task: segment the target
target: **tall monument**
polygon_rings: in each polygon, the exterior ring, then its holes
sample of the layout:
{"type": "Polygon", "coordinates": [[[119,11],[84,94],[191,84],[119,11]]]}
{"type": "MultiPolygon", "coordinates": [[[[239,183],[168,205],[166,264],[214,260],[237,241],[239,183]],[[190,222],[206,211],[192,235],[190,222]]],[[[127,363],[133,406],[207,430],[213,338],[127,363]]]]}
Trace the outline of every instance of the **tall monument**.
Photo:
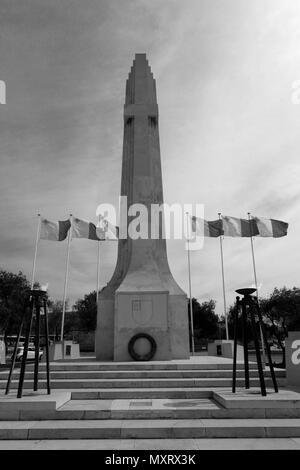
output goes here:
{"type": "MultiPolygon", "coordinates": [[[[151,239],[150,219],[151,211],[151,204],[163,204],[163,194],[158,124],[158,109],[155,82],[145,54],[136,54],[126,85],[126,94],[124,110],[124,127],[121,196],[127,196],[128,209],[132,204],[139,203],[147,207],[149,215],[149,239],[119,238],[117,264],[111,280],[101,292],[99,298],[96,337],[95,335],[96,355],[98,360],[128,361],[133,360],[128,351],[128,344],[134,335],[144,333],[151,336],[156,344],[156,351],[152,360],[184,359],[189,357],[188,309],[186,295],[178,285],[171,274],[167,258],[166,241],[161,234],[155,239],[151,239]]],[[[136,217],[128,217],[127,228],[130,222],[136,217]]],[[[147,345],[140,343],[139,347],[147,349],[147,345]]]]}

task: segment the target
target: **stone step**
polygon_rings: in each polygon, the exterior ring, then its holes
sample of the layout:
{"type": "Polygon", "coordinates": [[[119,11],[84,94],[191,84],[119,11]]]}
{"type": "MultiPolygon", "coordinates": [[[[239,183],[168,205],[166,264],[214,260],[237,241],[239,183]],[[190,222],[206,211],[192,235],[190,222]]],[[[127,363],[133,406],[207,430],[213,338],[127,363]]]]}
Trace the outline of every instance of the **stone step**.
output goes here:
{"type": "MultiPolygon", "coordinates": [[[[50,363],[50,371],[59,371],[63,370],[74,371],[114,371],[155,370],[169,371],[174,370],[222,370],[232,370],[232,360],[228,359],[227,360],[223,359],[225,362],[202,362],[204,363],[186,361],[178,362],[162,362],[158,361],[146,362],[109,362],[105,363],[95,362],[64,362],[56,361],[50,363]]],[[[237,370],[244,370],[243,362],[239,361],[237,364],[237,370]]],[[[251,369],[257,369],[256,363],[251,362],[248,367],[251,369]]],[[[46,366],[44,362],[40,362],[40,367],[45,368],[46,366]]],[[[33,368],[33,363],[28,364],[28,368],[33,368]]]]}
{"type": "MultiPolygon", "coordinates": [[[[241,438],[237,439],[233,438],[217,438],[211,439],[207,438],[197,439],[163,439],[125,439],[76,439],[58,440],[54,439],[40,440],[6,440],[0,441],[0,450],[9,450],[13,451],[20,450],[48,450],[46,451],[71,450],[75,451],[82,450],[92,450],[113,451],[131,451],[131,456],[138,457],[135,455],[138,451],[147,450],[155,451],[161,454],[162,449],[168,450],[168,454],[184,450],[191,454],[192,451],[203,451],[226,450],[271,450],[300,450],[300,438],[287,438],[241,438]]],[[[276,453],[273,458],[276,459],[276,453]]],[[[220,454],[220,462],[222,457],[220,454]]]]}
{"type": "MultiPolygon", "coordinates": [[[[231,378],[180,378],[174,379],[161,378],[157,379],[113,379],[109,380],[103,379],[51,379],[51,389],[88,388],[136,388],[134,387],[142,388],[161,387],[165,388],[178,387],[231,387],[232,382],[231,378]]],[[[259,378],[252,378],[249,384],[253,387],[259,386],[259,378]]],[[[33,380],[24,380],[24,388],[31,388],[33,385],[33,380]]],[[[244,379],[237,378],[237,387],[242,387],[244,384],[244,379]]],[[[46,380],[39,380],[39,388],[46,388],[46,380]]],[[[18,387],[18,380],[12,380],[11,387],[13,389],[18,387]]],[[[279,386],[285,385],[285,379],[279,378],[277,381],[279,386]]],[[[0,389],[4,389],[6,386],[6,381],[2,380],[0,383],[0,389]]],[[[272,385],[272,382],[270,378],[265,378],[266,386],[272,385]]]]}
{"type": "Polygon", "coordinates": [[[181,399],[204,398],[208,398],[212,396],[212,390],[204,387],[200,388],[195,387],[191,388],[154,388],[130,388],[114,389],[116,388],[108,389],[77,389],[71,390],[71,394],[72,400],[80,400],[125,399],[162,399],[167,397],[171,399],[181,399]]]}
{"type": "Polygon", "coordinates": [[[29,420],[48,420],[52,419],[61,420],[78,420],[85,419],[89,420],[118,419],[156,419],[189,418],[187,419],[212,417],[210,411],[217,411],[224,408],[208,398],[201,398],[192,400],[181,400],[178,404],[178,400],[122,400],[118,399],[114,400],[70,400],[58,409],[54,410],[31,409],[21,410],[17,416],[8,419],[29,420]]]}
{"type": "Polygon", "coordinates": [[[56,420],[34,421],[0,421],[0,439],[26,439],[112,439],[146,439],[215,438],[269,438],[300,437],[300,419],[259,419],[179,419],[119,420],[56,420]]]}
{"type": "Polygon", "coordinates": [[[196,399],[150,399],[126,400],[71,400],[55,410],[51,409],[42,409],[38,407],[30,409],[19,410],[19,413],[0,412],[0,420],[32,420],[105,420],[109,419],[113,420],[160,419],[214,419],[279,418],[300,418],[300,408],[287,407],[287,403],[285,409],[274,406],[265,408],[260,407],[256,408],[225,408],[210,398],[198,398],[196,399]]]}
{"type": "MultiPolygon", "coordinates": [[[[51,371],[51,378],[54,379],[107,379],[105,380],[114,379],[121,379],[125,378],[127,379],[174,378],[232,378],[232,370],[226,370],[220,371],[216,370],[182,371],[129,371],[118,371],[114,372],[108,371],[83,371],[51,371]]],[[[276,377],[285,377],[285,370],[276,371],[276,377]]],[[[255,370],[250,370],[249,373],[250,377],[258,377],[258,372],[255,370]]],[[[26,371],[26,379],[33,379],[33,371],[26,371]]],[[[39,378],[46,379],[46,374],[43,368],[39,373],[39,378]]],[[[241,378],[244,377],[244,370],[237,370],[237,377],[241,378]]],[[[0,379],[7,380],[8,376],[8,372],[0,374],[0,379]]],[[[13,376],[16,380],[19,375],[19,369],[16,369],[13,376]]],[[[265,376],[270,377],[270,370],[265,370],[265,376]]]]}

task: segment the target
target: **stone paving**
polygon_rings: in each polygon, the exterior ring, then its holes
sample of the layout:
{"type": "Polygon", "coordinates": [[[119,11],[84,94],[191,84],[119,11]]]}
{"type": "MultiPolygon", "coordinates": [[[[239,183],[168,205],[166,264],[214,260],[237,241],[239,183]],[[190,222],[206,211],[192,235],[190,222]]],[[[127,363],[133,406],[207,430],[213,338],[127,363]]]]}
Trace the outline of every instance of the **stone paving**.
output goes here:
{"type": "MultiPolygon", "coordinates": [[[[22,399],[17,399],[15,388],[5,397],[3,388],[7,371],[1,371],[2,389],[0,393],[0,449],[171,449],[300,449],[300,394],[298,389],[291,389],[281,386],[276,394],[271,387],[267,387],[268,397],[262,397],[252,378],[250,390],[239,387],[234,395],[229,386],[221,386],[225,377],[230,384],[232,361],[225,358],[196,356],[189,360],[141,363],[111,363],[92,360],[59,361],[52,364],[52,381],[57,385],[48,396],[44,388],[37,392],[25,388],[22,399]],[[104,379],[96,379],[97,384],[106,383],[105,388],[89,387],[89,377],[94,374],[104,379]],[[70,379],[67,389],[59,387],[70,379]],[[197,386],[197,380],[204,380],[201,387],[197,386]],[[62,374],[65,380],[58,379],[62,374]],[[73,379],[79,375],[82,379],[73,379]],[[197,379],[198,374],[204,378],[197,379]]],[[[30,366],[28,372],[28,386],[32,385],[30,366]]],[[[284,371],[280,371],[279,375],[284,379],[284,371]]],[[[238,364],[241,376],[242,365],[238,364]]],[[[252,370],[257,366],[251,363],[252,370]]]]}
{"type": "Polygon", "coordinates": [[[100,450],[130,450],[134,451],[143,450],[172,450],[176,451],[183,450],[281,450],[300,450],[300,438],[246,438],[232,439],[228,438],[222,439],[207,439],[203,438],[201,439],[106,439],[48,440],[18,440],[0,441],[0,450],[100,450]]]}

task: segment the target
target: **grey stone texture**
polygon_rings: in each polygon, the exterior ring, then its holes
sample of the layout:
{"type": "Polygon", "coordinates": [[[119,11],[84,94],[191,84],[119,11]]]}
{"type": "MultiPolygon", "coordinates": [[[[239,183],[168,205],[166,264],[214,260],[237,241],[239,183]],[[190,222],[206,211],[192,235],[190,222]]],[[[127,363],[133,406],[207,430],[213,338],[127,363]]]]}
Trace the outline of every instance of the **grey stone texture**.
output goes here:
{"type": "MultiPolygon", "coordinates": [[[[101,292],[99,298],[97,328],[95,338],[97,360],[131,361],[132,359],[128,351],[128,343],[135,334],[142,333],[150,334],[157,343],[157,350],[153,360],[185,359],[189,357],[189,340],[186,295],[173,278],[167,261],[166,241],[160,233],[157,239],[152,239],[149,225],[148,239],[119,239],[117,264],[113,275],[109,283],[101,292]]],[[[158,123],[158,109],[155,82],[145,54],[136,54],[126,85],[126,94],[124,110],[124,130],[121,195],[127,197],[127,208],[136,203],[143,204],[151,215],[151,204],[163,204],[163,191],[158,123]]],[[[134,217],[129,217],[124,223],[121,216],[120,227],[128,226],[134,217]]]]}

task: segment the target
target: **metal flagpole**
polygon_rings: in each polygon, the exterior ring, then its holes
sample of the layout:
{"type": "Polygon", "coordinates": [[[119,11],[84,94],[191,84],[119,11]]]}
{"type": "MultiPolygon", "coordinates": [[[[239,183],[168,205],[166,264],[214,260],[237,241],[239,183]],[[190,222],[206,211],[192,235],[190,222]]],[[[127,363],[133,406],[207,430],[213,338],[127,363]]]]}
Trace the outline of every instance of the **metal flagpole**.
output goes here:
{"type": "MultiPolygon", "coordinates": [[[[223,293],[223,300],[224,312],[225,320],[226,336],[226,340],[229,340],[228,323],[227,313],[226,300],[225,287],[224,268],[223,256],[222,235],[220,235],[220,244],[221,264],[222,277],[223,293]]],[[[221,219],[221,213],[218,213],[219,219],[220,221],[221,219]]]]}
{"type": "Polygon", "coordinates": [[[63,305],[62,319],[61,328],[61,340],[63,346],[64,323],[65,319],[66,302],[67,290],[68,277],[69,267],[70,245],[72,234],[73,222],[72,218],[72,214],[70,214],[71,222],[71,226],[68,233],[68,241],[67,252],[66,265],[65,280],[64,284],[63,305]]]}
{"type": "Polygon", "coordinates": [[[38,214],[38,223],[36,237],[35,250],[33,263],[31,281],[31,290],[33,289],[35,280],[36,264],[37,255],[39,238],[40,237],[41,223],[41,217],[39,213],[38,214]]]}
{"type": "MultiPolygon", "coordinates": [[[[97,265],[97,277],[96,294],[96,301],[98,307],[99,290],[100,274],[100,241],[98,241],[98,248],[97,265]]],[[[99,216],[99,223],[100,221],[100,214],[99,216]]]]}
{"type": "MultiPolygon", "coordinates": [[[[251,246],[252,258],[253,266],[254,278],[257,295],[257,300],[259,295],[258,291],[258,287],[256,270],[256,266],[254,254],[254,250],[253,239],[252,235],[250,236],[251,246]]],[[[263,360],[264,364],[266,364],[265,346],[264,343],[263,335],[260,323],[259,322],[260,331],[260,335],[262,348],[263,360]]],[[[250,233],[252,233],[251,224],[251,215],[249,211],[248,213],[248,217],[250,229],[250,233]]]]}
{"type": "Polygon", "coordinates": [[[187,252],[188,258],[188,267],[189,287],[189,296],[190,302],[189,301],[190,318],[191,325],[192,347],[192,354],[193,356],[195,351],[194,344],[194,335],[193,316],[192,298],[191,289],[191,277],[190,260],[190,256],[189,239],[189,235],[188,216],[188,212],[186,212],[187,232],[187,240],[188,248],[187,252]]]}

